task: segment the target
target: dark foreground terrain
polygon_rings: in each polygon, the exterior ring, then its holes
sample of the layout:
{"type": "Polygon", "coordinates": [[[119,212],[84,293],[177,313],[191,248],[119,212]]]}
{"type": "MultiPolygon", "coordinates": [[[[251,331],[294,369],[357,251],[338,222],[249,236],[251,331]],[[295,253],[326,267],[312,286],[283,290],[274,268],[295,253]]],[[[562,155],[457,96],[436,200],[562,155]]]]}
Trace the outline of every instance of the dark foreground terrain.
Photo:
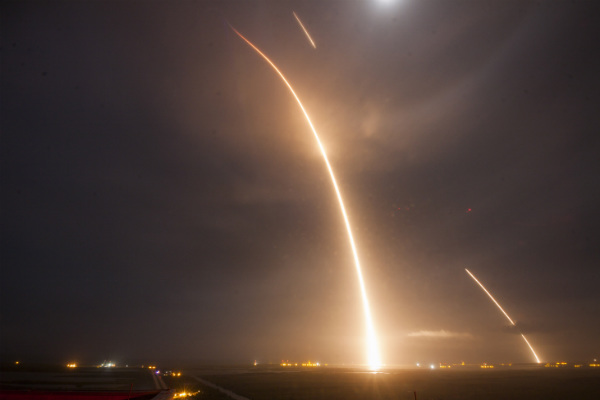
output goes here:
{"type": "MultiPolygon", "coordinates": [[[[250,400],[309,400],[383,400],[484,399],[488,400],[511,399],[517,400],[556,399],[600,399],[600,368],[552,368],[534,367],[524,368],[514,367],[485,370],[473,368],[443,370],[415,369],[390,369],[377,373],[357,369],[325,367],[312,369],[300,368],[292,369],[275,366],[244,367],[210,367],[184,370],[180,377],[161,373],[161,378],[172,394],[185,392],[193,395],[187,398],[207,400],[226,400],[232,398],[218,389],[227,390],[250,400]],[[220,388],[212,387],[205,382],[216,385],[220,388]]],[[[137,368],[119,368],[107,370],[92,368],[80,368],[71,371],[64,368],[36,369],[11,368],[0,371],[0,399],[2,390],[19,391],[35,390],[58,391],[134,391],[160,389],[150,370],[137,368]]]]}
{"type": "Polygon", "coordinates": [[[147,391],[156,389],[151,373],[148,369],[134,368],[97,368],[93,367],[70,369],[63,366],[56,366],[34,367],[20,366],[0,369],[0,390],[28,390],[69,391],[147,391]]]}
{"type": "Polygon", "coordinates": [[[600,369],[551,369],[545,368],[523,369],[514,368],[489,370],[393,370],[376,374],[347,369],[325,369],[311,370],[284,371],[278,370],[228,373],[223,369],[219,375],[207,370],[189,371],[190,375],[200,377],[228,389],[237,394],[253,400],[279,399],[348,400],[388,400],[415,399],[423,400],[438,399],[483,399],[490,400],[521,399],[525,400],[542,399],[600,399],[600,369]]]}
{"type": "MultiPolygon", "coordinates": [[[[5,365],[0,367],[0,400],[15,399],[25,400],[30,399],[77,399],[94,398],[98,399],[109,398],[139,398],[150,399],[154,398],[162,400],[186,393],[186,398],[208,400],[231,400],[231,398],[217,389],[204,385],[190,375],[183,374],[174,376],[166,371],[155,374],[155,370],[137,367],[127,368],[112,368],[80,367],[72,369],[62,366],[41,366],[5,365]],[[167,390],[159,384],[159,380],[166,386],[167,390]]],[[[227,371],[232,372],[232,368],[227,371]]]]}

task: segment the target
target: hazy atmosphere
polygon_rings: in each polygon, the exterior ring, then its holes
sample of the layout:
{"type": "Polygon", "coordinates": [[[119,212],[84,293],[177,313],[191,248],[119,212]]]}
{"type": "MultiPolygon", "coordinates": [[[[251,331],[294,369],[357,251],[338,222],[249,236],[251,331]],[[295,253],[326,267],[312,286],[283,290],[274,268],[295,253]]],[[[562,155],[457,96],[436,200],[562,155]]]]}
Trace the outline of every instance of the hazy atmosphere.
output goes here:
{"type": "Polygon", "coordinates": [[[520,334],[525,334],[541,360],[587,360],[600,356],[600,238],[599,117],[600,25],[594,1],[374,1],[3,2],[1,6],[1,193],[0,355],[3,360],[117,362],[261,363],[311,359],[331,363],[366,363],[365,320],[355,265],[336,195],[312,131],[291,93],[273,69],[230,28],[235,28],[274,62],[295,89],[323,142],[339,185],[353,229],[383,363],[450,362],[536,362],[520,334]],[[466,272],[466,267],[478,278],[515,322],[515,328],[466,272]],[[317,47],[313,47],[292,12],[297,14],[317,47]]]}

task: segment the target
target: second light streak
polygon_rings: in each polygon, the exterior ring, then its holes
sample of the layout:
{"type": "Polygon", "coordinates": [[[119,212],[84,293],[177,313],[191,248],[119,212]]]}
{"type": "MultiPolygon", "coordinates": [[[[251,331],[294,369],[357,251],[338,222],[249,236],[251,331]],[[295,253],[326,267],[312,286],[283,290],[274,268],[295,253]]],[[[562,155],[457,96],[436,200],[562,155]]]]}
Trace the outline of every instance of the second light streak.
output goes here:
{"type": "MultiPolygon", "coordinates": [[[[469,270],[465,268],[465,270],[482,289],[490,298],[496,305],[510,322],[514,326],[516,326],[515,322],[513,321],[500,305],[490,293],[483,285],[469,270]]],[[[527,339],[523,333],[521,333],[521,336],[526,343],[530,349],[538,364],[541,362],[534,350],[532,346],[527,339]]]]}

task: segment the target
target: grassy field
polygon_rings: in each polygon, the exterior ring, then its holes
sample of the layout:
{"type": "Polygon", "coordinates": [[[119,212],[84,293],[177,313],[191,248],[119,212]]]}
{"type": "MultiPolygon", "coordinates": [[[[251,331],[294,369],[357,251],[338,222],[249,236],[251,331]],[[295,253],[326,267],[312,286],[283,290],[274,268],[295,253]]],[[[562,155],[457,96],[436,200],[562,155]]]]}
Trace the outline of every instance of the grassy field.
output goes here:
{"type": "Polygon", "coordinates": [[[443,399],[485,399],[489,400],[524,399],[600,399],[600,369],[548,369],[456,370],[399,370],[375,374],[343,369],[322,369],[310,371],[302,370],[285,372],[269,371],[226,374],[225,369],[214,375],[207,370],[190,371],[189,374],[198,376],[252,400],[301,400],[305,399],[322,400],[359,400],[391,400],[414,399],[416,394],[418,400],[443,399]]]}

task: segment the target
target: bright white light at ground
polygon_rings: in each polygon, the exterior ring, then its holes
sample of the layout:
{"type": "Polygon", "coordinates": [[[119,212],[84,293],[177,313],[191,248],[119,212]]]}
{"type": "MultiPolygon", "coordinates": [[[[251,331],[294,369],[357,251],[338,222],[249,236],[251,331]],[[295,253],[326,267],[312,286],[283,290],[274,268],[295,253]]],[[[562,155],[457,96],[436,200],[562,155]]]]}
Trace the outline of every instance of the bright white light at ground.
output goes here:
{"type": "Polygon", "coordinates": [[[433,364],[431,364],[430,367],[431,369],[435,369],[435,365],[433,364]]]}

